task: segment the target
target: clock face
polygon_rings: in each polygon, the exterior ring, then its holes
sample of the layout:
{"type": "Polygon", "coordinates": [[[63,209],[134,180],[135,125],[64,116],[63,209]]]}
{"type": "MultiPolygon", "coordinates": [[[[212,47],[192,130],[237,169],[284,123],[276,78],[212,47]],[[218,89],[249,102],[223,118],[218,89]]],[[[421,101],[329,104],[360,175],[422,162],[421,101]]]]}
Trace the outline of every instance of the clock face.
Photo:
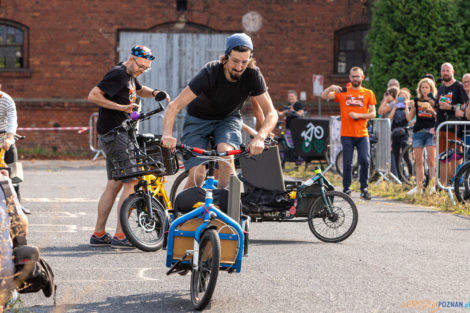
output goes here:
{"type": "Polygon", "coordinates": [[[252,11],[245,14],[242,19],[242,24],[246,31],[251,32],[256,32],[261,28],[262,24],[262,18],[260,14],[255,11],[252,11]]]}

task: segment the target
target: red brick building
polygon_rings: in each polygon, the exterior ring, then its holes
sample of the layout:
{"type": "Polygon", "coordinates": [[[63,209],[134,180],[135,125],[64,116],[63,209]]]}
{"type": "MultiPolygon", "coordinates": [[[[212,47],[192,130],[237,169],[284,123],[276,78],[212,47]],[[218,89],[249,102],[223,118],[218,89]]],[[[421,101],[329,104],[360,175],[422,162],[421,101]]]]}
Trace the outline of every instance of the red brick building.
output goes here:
{"type": "MultiPolygon", "coordinates": [[[[347,78],[345,74],[352,65],[366,65],[365,36],[367,28],[367,0],[241,0],[237,1],[219,0],[140,0],[128,1],[108,0],[104,1],[94,0],[9,0],[0,2],[0,81],[3,90],[11,95],[16,101],[20,127],[87,126],[91,114],[97,111],[97,106],[86,101],[89,90],[97,84],[108,69],[127,55],[125,38],[132,38],[133,33],[138,34],[146,46],[145,37],[150,35],[191,34],[225,35],[235,32],[246,32],[251,35],[255,47],[254,55],[267,81],[270,93],[277,106],[285,102],[288,90],[305,91],[307,104],[311,104],[310,112],[315,113],[318,98],[313,97],[312,74],[324,75],[325,84],[345,82],[347,78]]],[[[58,130],[54,131],[30,131],[26,133],[28,140],[20,145],[26,147],[40,146],[49,148],[54,147],[61,151],[88,151],[88,134],[58,130]]],[[[158,75],[159,67],[171,60],[176,63],[195,54],[190,48],[176,47],[171,56],[168,52],[169,45],[163,48],[151,47],[154,53],[163,63],[153,64],[152,72],[158,75]]],[[[323,114],[338,112],[336,107],[323,105],[323,114]]]]}

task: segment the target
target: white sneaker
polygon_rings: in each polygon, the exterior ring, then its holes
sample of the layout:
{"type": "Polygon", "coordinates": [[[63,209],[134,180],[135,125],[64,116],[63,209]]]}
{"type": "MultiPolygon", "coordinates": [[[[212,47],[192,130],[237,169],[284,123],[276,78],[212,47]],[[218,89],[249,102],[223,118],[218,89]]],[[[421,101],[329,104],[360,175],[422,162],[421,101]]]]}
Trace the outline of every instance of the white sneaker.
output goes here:
{"type": "Polygon", "coordinates": [[[432,195],[436,193],[436,188],[437,187],[433,186],[429,189],[429,194],[432,195]]]}
{"type": "Polygon", "coordinates": [[[414,188],[407,192],[406,195],[414,195],[418,193],[418,194],[422,194],[422,190],[417,188],[418,187],[414,187],[414,188]]]}

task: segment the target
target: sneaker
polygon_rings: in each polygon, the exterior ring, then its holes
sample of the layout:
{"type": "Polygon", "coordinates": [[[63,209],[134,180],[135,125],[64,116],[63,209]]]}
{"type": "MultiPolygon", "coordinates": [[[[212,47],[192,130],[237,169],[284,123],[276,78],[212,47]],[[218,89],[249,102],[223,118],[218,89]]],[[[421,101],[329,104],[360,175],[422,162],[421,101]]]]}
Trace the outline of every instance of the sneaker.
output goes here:
{"type": "Polygon", "coordinates": [[[433,186],[429,189],[429,194],[432,195],[436,193],[436,188],[437,187],[433,186]]]}
{"type": "Polygon", "coordinates": [[[31,213],[30,209],[28,209],[24,207],[21,208],[24,214],[31,214],[31,213]]]}
{"type": "Polygon", "coordinates": [[[414,188],[407,192],[406,195],[409,195],[422,194],[422,190],[417,188],[418,187],[414,187],[414,188]]]}
{"type": "Polygon", "coordinates": [[[371,200],[371,197],[367,190],[365,190],[361,192],[360,197],[362,199],[367,200],[371,200]]]}
{"type": "Polygon", "coordinates": [[[111,243],[112,239],[110,234],[109,233],[105,233],[103,236],[99,237],[98,237],[93,234],[90,239],[90,245],[93,246],[109,246],[111,243]]]}
{"type": "Polygon", "coordinates": [[[125,237],[121,240],[114,236],[111,241],[111,247],[115,249],[133,249],[135,248],[129,240],[125,237]]]}
{"type": "Polygon", "coordinates": [[[352,192],[350,189],[347,189],[343,190],[343,193],[348,194],[346,195],[350,196],[352,192]]]}

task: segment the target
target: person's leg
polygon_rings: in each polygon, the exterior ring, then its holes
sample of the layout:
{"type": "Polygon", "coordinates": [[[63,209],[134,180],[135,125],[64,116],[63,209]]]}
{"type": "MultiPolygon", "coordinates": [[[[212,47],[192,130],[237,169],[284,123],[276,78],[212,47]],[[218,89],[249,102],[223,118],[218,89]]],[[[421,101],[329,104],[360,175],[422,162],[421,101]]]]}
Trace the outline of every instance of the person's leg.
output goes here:
{"type": "Polygon", "coordinates": [[[400,140],[395,137],[396,138],[392,138],[392,151],[394,167],[398,170],[396,171],[398,175],[397,177],[402,181],[403,179],[398,168],[403,164],[400,164],[401,160],[400,159],[400,148],[401,144],[400,140]]]}
{"type": "MultiPolygon", "coordinates": [[[[186,145],[192,147],[196,147],[204,149],[207,149],[209,145],[209,136],[213,133],[214,125],[214,121],[200,119],[187,114],[185,117],[183,128],[183,133],[181,138],[181,142],[186,145]]],[[[195,181],[197,186],[202,186],[206,173],[205,166],[198,166],[205,160],[197,157],[191,157],[191,158],[183,160],[185,170],[188,171],[188,178],[186,182],[185,189],[195,186],[195,181]]]]}
{"type": "Polygon", "coordinates": [[[424,168],[423,163],[423,154],[424,148],[422,147],[414,147],[413,152],[414,150],[414,154],[416,166],[416,178],[417,188],[418,190],[422,190],[423,186],[424,168]]]}
{"type": "MultiPolygon", "coordinates": [[[[214,135],[215,143],[219,152],[225,152],[239,148],[242,141],[242,137],[241,133],[242,127],[242,118],[237,112],[220,121],[215,124],[214,135]]],[[[224,157],[229,161],[227,162],[218,162],[219,167],[218,184],[218,188],[226,188],[229,184],[230,174],[235,174],[233,156],[224,157]]]]}
{"type": "Polygon", "coordinates": [[[106,223],[115,200],[117,195],[119,191],[123,185],[122,181],[116,180],[108,180],[104,191],[99,200],[98,205],[97,218],[95,228],[95,233],[105,232],[106,223]]]}
{"type": "MultiPolygon", "coordinates": [[[[18,158],[16,146],[17,145],[13,144],[8,151],[5,152],[4,159],[5,163],[8,164],[14,163],[18,161],[18,158]]],[[[15,184],[14,188],[17,194],[19,200],[21,201],[19,189],[19,184],[15,184]]]]}
{"type": "Polygon", "coordinates": [[[370,160],[370,150],[369,137],[362,137],[357,139],[358,160],[361,167],[360,170],[360,179],[361,191],[367,191],[368,185],[369,174],[370,160]]]}
{"type": "Polygon", "coordinates": [[[354,147],[353,142],[353,138],[351,137],[341,137],[341,141],[343,150],[342,155],[343,153],[343,175],[342,179],[343,183],[343,191],[346,191],[345,192],[350,190],[352,171],[352,162],[354,147]]]}
{"type": "Polygon", "coordinates": [[[123,183],[123,186],[120,198],[118,203],[117,210],[117,220],[116,233],[118,234],[123,232],[120,220],[120,211],[123,203],[129,196],[135,192],[134,187],[138,182],[138,180],[133,180],[123,183]]]}
{"type": "Polygon", "coordinates": [[[435,182],[435,151],[436,147],[434,146],[428,146],[426,147],[427,157],[427,161],[429,169],[429,179],[431,187],[433,187],[435,182]]]}

